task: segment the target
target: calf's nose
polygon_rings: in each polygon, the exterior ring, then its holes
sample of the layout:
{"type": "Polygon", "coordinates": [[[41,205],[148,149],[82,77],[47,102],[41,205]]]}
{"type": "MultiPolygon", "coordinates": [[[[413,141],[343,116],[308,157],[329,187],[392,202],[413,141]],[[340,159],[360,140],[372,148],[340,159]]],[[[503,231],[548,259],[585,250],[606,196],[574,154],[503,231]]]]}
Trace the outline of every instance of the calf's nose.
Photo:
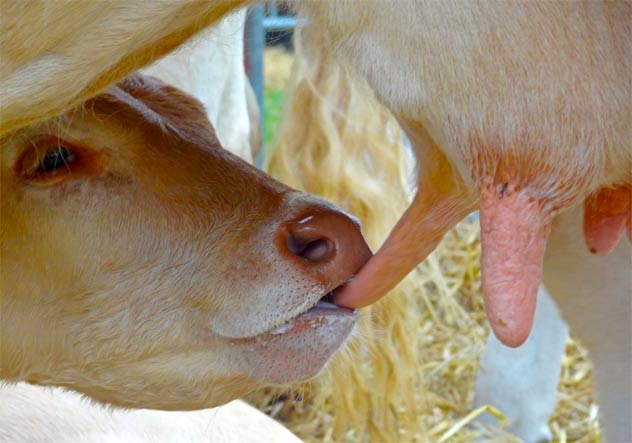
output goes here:
{"type": "Polygon", "coordinates": [[[368,260],[372,254],[362,235],[358,222],[340,211],[324,206],[312,206],[302,211],[300,215],[293,220],[286,222],[279,228],[276,241],[278,250],[282,257],[299,267],[301,271],[316,275],[327,284],[340,283],[359,270],[368,260]]]}

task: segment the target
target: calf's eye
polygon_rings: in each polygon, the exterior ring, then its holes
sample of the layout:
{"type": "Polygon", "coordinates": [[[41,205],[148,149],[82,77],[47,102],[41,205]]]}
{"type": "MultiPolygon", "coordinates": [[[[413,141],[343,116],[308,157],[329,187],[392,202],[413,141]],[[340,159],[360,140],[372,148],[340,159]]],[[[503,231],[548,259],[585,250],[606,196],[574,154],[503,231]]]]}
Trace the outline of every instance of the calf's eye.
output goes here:
{"type": "Polygon", "coordinates": [[[53,172],[60,168],[67,167],[77,159],[73,151],[66,147],[56,147],[50,147],[41,159],[37,167],[37,172],[46,173],[53,172]]]}
{"type": "Polygon", "coordinates": [[[87,176],[93,176],[102,173],[102,163],[100,154],[92,149],[68,141],[56,136],[48,135],[42,135],[25,143],[25,147],[14,166],[15,173],[28,183],[43,185],[53,185],[69,179],[80,179],[87,176]]]}

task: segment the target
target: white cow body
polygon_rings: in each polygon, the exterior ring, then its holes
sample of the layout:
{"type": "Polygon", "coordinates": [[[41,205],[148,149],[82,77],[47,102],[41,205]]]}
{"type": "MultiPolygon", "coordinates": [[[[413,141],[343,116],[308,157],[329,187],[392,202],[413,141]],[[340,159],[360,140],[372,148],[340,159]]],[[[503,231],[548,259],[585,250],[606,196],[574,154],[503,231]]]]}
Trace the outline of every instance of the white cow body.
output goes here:
{"type": "MultiPolygon", "coordinates": [[[[335,8],[321,2],[307,2],[306,10],[311,22],[306,41],[335,49],[339,58],[367,79],[380,99],[402,123],[413,144],[419,167],[419,194],[379,252],[349,286],[344,302],[356,307],[373,300],[367,293],[381,293],[430,251],[444,232],[478,202],[481,211],[483,285],[487,312],[496,335],[512,346],[520,345],[529,333],[548,232],[552,230],[547,250],[544,283],[557,302],[562,315],[593,355],[607,441],[630,441],[630,351],[632,347],[630,324],[631,248],[625,239],[608,258],[592,256],[583,242],[581,202],[600,187],[629,183],[632,174],[631,132],[632,10],[630,3],[456,2],[410,1],[385,10],[383,2],[364,2],[360,9],[351,2],[337,2],[335,8]],[[328,29],[324,39],[318,31],[328,29]]],[[[516,432],[528,441],[547,438],[546,421],[553,407],[566,328],[553,306],[548,303],[541,310],[534,335],[524,348],[511,351],[493,339],[483,358],[481,371],[490,370],[478,383],[478,402],[505,405],[516,432]]]]}
{"type": "Polygon", "coordinates": [[[493,329],[501,341],[514,347],[524,342],[531,328],[537,288],[541,280],[543,256],[552,218],[579,203],[601,187],[627,184],[632,170],[630,109],[632,56],[632,5],[622,2],[595,3],[493,2],[476,3],[421,1],[400,2],[386,11],[382,2],[365,2],[359,9],[350,2],[338,2],[334,8],[323,2],[307,2],[306,8],[311,20],[311,36],[323,47],[335,47],[340,59],[367,79],[382,102],[396,115],[413,143],[420,170],[417,197],[387,242],[338,300],[344,305],[356,307],[373,302],[429,253],[443,233],[476,206],[480,208],[482,232],[482,279],[486,309],[493,329]],[[328,29],[325,37],[318,35],[320,29],[328,29]]]}
{"type": "Polygon", "coordinates": [[[142,70],[144,74],[153,75],[197,98],[205,106],[209,118],[215,129],[222,146],[249,162],[253,162],[253,154],[259,147],[251,147],[251,132],[257,130],[259,122],[251,122],[248,106],[249,82],[244,70],[244,34],[246,10],[242,9],[224,19],[212,27],[203,31],[192,40],[152,65],[142,70]]]}
{"type": "Polygon", "coordinates": [[[300,443],[299,439],[281,425],[266,415],[245,403],[237,400],[216,408],[185,412],[144,409],[127,410],[100,405],[76,393],[58,388],[44,388],[23,383],[0,386],[0,443],[153,443],[157,442],[174,443],[300,443]]]}

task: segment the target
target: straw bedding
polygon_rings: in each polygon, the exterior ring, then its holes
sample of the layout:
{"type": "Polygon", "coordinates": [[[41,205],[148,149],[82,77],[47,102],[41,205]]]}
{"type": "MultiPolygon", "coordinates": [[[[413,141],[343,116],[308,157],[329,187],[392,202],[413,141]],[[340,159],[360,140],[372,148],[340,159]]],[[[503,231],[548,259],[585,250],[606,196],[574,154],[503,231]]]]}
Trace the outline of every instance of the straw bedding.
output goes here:
{"type": "MultiPolygon", "coordinates": [[[[503,412],[488,408],[473,411],[470,407],[479,357],[489,332],[482,304],[479,263],[480,247],[478,222],[468,218],[449,233],[436,251],[387,297],[364,311],[360,328],[343,351],[339,352],[322,375],[315,381],[286,388],[256,392],[249,400],[272,416],[280,420],[306,441],[375,442],[510,442],[519,440],[502,431],[503,412]],[[487,428],[476,420],[484,412],[498,416],[498,427],[487,428]]],[[[285,109],[285,116],[277,131],[273,147],[268,147],[268,169],[271,174],[294,187],[318,194],[357,215],[362,221],[364,234],[374,250],[379,246],[409,202],[412,160],[404,148],[398,127],[388,112],[377,103],[367,87],[325,55],[311,52],[310,56],[321,63],[306,63],[307,53],[297,55],[285,109]]],[[[590,363],[580,343],[570,340],[564,357],[556,411],[550,422],[555,442],[600,442],[600,434],[592,388],[590,363]]],[[[278,88],[286,82],[294,56],[275,50],[266,54],[266,81],[278,88]]]]}

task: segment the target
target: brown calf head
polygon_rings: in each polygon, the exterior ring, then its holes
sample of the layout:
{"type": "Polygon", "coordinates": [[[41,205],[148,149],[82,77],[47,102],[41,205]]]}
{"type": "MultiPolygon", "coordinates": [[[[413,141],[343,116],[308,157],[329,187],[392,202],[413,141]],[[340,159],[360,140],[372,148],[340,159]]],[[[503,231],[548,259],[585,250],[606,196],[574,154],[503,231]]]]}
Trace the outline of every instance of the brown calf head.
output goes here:
{"type": "Polygon", "coordinates": [[[212,406],[241,395],[261,385],[284,383],[313,376],[345,340],[356,321],[356,312],[321,301],[351,276],[371,255],[355,221],[323,201],[287,188],[221,148],[199,102],[150,78],[132,77],[65,115],[2,137],[1,326],[1,378],[66,386],[106,402],[133,407],[188,409],[212,406]]]}

